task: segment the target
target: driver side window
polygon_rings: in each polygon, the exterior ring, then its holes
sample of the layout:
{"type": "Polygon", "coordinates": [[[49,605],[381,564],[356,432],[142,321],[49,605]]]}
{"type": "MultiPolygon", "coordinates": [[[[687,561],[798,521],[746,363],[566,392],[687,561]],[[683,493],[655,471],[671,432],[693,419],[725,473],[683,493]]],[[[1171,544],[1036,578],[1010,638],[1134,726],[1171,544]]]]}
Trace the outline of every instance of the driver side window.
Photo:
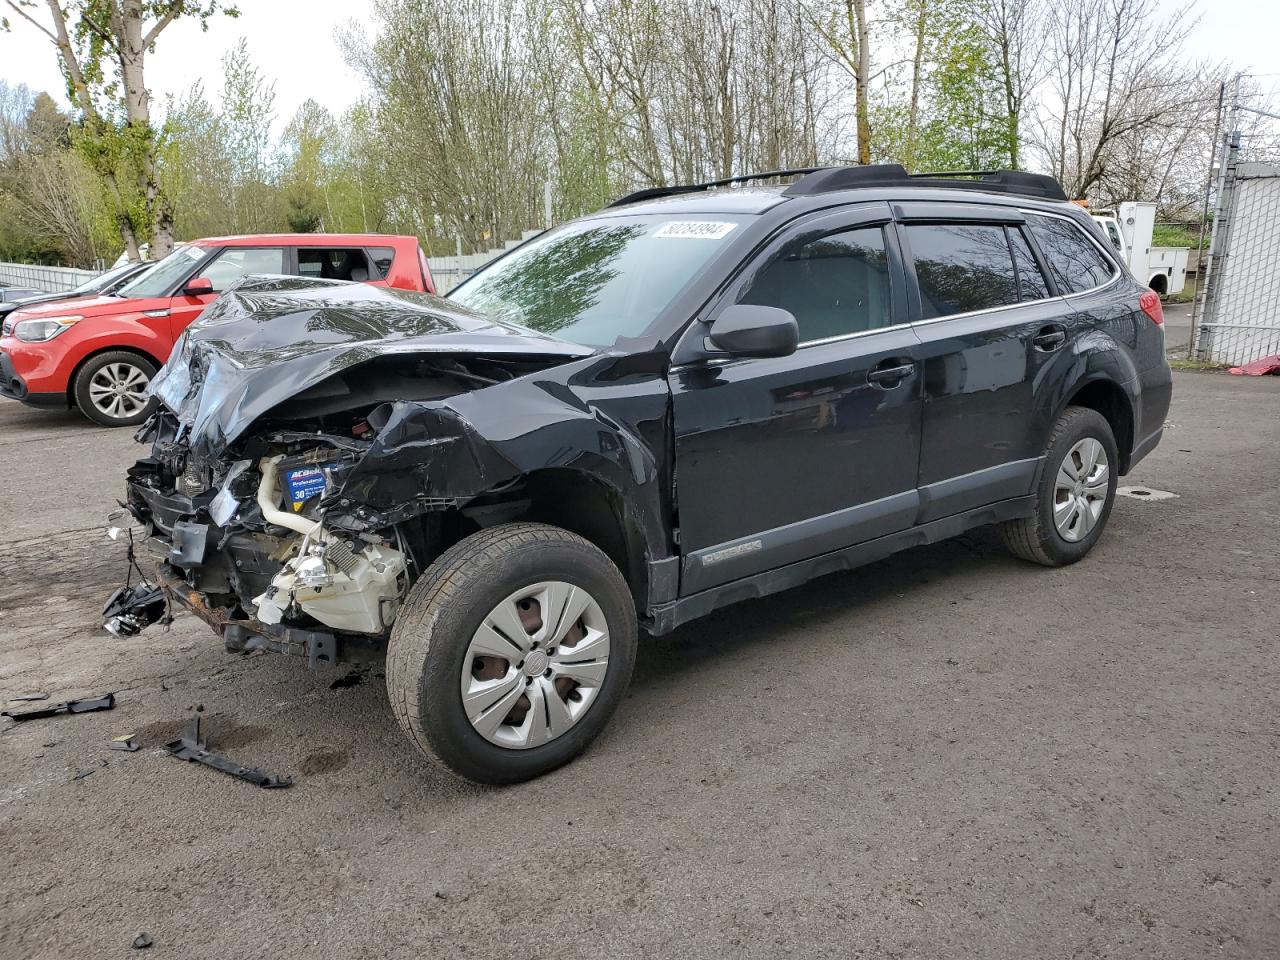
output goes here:
{"type": "Polygon", "coordinates": [[[892,324],[889,271],[883,228],[876,226],[842,231],[788,247],[757,272],[736,302],[785,309],[796,317],[801,344],[881,328],[892,324]]]}
{"type": "Polygon", "coordinates": [[[267,248],[243,248],[227,248],[219,257],[200,272],[212,282],[214,293],[221,293],[243,276],[262,274],[285,274],[285,250],[279,247],[267,248]]]}

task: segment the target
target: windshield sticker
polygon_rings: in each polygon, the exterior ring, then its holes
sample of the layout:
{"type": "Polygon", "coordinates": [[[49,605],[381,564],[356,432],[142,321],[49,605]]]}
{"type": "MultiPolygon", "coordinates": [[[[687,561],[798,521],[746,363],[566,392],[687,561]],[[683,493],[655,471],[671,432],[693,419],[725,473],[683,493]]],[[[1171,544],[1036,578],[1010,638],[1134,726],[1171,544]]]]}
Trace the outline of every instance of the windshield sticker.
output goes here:
{"type": "Polygon", "coordinates": [[[717,240],[721,239],[734,229],[737,224],[726,222],[698,221],[679,221],[666,223],[653,236],[660,238],[708,239],[717,240]]]}

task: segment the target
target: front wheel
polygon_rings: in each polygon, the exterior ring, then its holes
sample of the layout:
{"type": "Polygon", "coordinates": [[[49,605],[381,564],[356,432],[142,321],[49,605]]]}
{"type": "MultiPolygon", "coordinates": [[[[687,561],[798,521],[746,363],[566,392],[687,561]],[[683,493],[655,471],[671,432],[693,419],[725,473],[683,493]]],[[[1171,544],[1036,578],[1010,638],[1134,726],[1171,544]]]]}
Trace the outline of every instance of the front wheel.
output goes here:
{"type": "Polygon", "coordinates": [[[84,415],[100,425],[111,427],[133,426],[142,423],[155,409],[157,401],[145,393],[158,368],[149,360],[128,351],[110,351],[91,358],[78,372],[73,387],[73,394],[77,406],[84,415]]]}
{"type": "Polygon", "coordinates": [[[1108,421],[1095,410],[1073,406],[1066,409],[1052,428],[1035,489],[1035,506],[1033,516],[1006,522],[1002,526],[1002,534],[1007,547],[1018,557],[1047,566],[1059,566],[1079,561],[1090,551],[1101,535],[1111,512],[1118,480],[1119,457],[1115,438],[1108,421]]]}
{"type": "Polygon", "coordinates": [[[634,603],[623,576],[605,554],[584,539],[554,526],[515,522],[490,528],[468,537],[440,556],[415,584],[392,629],[387,658],[387,685],[392,707],[403,729],[426,756],[440,760],[457,774],[480,783],[505,784],[526,780],[561,766],[582,751],[602,729],[622,699],[630,679],[638,640],[634,603]]]}

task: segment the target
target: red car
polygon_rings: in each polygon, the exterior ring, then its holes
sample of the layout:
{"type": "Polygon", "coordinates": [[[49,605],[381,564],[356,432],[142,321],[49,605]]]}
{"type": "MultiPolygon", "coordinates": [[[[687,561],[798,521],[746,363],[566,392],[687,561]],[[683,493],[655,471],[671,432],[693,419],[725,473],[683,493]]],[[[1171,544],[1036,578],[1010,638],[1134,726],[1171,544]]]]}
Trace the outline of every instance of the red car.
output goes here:
{"type": "Polygon", "coordinates": [[[279,274],[356,281],[428,293],[435,292],[426,259],[415,237],[361,234],[279,234],[202,239],[186,244],[111,296],[65,301],[15,311],[5,318],[0,339],[0,394],[35,406],[79,408],[91,420],[110,427],[140,424],[150,414],[156,402],[145,393],[151,378],[168,357],[178,336],[220,293],[242,277],[253,274],[279,274]]]}

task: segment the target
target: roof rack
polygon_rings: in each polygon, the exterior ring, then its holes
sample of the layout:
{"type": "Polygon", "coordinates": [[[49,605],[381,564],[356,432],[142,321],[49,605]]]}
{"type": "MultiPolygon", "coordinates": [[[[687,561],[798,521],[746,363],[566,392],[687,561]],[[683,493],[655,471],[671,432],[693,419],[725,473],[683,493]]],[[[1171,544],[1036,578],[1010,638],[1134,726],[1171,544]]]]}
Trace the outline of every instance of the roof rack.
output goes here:
{"type": "Polygon", "coordinates": [[[789,197],[810,196],[846,189],[882,186],[902,186],[965,189],[1012,194],[1054,200],[1068,200],[1060,183],[1050,176],[1011,170],[934,172],[910,174],[900,164],[876,164],[863,166],[824,167],[777,170],[732,177],[696,184],[648,188],[633,192],[607,205],[614,207],[646,200],[695,192],[741,183],[792,176],[801,178],[782,192],[789,197]]]}
{"type": "Polygon", "coordinates": [[[793,176],[804,176],[823,171],[822,167],[777,170],[736,176],[697,184],[664,186],[642,189],[624,196],[610,203],[607,207],[614,207],[650,199],[696,192],[734,184],[793,176]]]}
{"type": "Polygon", "coordinates": [[[909,174],[900,164],[879,164],[864,166],[830,167],[815,172],[794,183],[783,192],[788,196],[808,196],[846,189],[877,186],[919,186],[1007,193],[1063,201],[1068,199],[1061,185],[1055,178],[1045,175],[1008,170],[988,171],[960,171],[909,174]]]}

